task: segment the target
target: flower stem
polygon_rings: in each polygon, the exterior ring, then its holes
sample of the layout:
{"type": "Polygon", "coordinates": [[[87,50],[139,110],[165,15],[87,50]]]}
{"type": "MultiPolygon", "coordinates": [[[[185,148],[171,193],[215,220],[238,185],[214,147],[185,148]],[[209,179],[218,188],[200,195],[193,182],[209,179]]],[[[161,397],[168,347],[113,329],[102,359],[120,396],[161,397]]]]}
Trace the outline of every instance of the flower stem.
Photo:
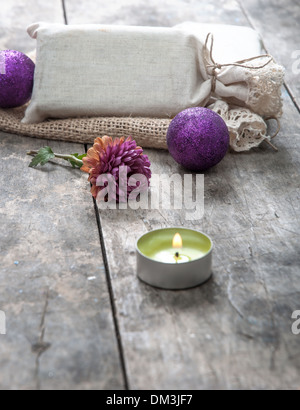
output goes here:
{"type": "Polygon", "coordinates": [[[55,154],[54,152],[55,157],[58,158],[66,160],[71,160],[76,163],[77,166],[82,167],[83,165],[83,161],[79,159],[72,155],[55,154]]]}
{"type": "MultiPolygon", "coordinates": [[[[79,167],[82,167],[83,165],[83,161],[79,159],[72,155],[56,154],[55,152],[54,155],[56,158],[63,159],[67,161],[71,160],[72,162],[77,163],[75,164],[79,167]]],[[[28,154],[26,155],[33,156],[34,156],[38,154],[38,151],[30,151],[26,153],[28,154]]]]}

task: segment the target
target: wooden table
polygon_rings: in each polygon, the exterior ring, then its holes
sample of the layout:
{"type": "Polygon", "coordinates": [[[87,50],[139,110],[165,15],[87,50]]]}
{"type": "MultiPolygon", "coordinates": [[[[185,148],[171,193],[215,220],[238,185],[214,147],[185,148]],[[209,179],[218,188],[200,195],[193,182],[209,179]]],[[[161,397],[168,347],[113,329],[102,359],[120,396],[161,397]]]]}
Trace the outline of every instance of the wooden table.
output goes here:
{"type": "MultiPolygon", "coordinates": [[[[50,164],[39,170],[29,169],[26,151],[48,145],[58,152],[85,152],[86,146],[34,139],[1,133],[0,192],[0,288],[0,309],[7,314],[7,335],[0,335],[0,388],[8,389],[298,389],[300,385],[300,336],[292,333],[292,313],[300,308],[300,143],[299,116],[300,94],[299,29],[300,7],[295,1],[263,0],[209,0],[97,1],[55,0],[48,2],[33,0],[12,0],[1,5],[0,47],[16,49],[27,52],[34,48],[34,43],[25,33],[26,25],[39,20],[73,23],[117,23],[170,26],[186,20],[254,26],[262,35],[267,49],[287,69],[282,130],[276,140],[279,152],[275,153],[267,144],[246,154],[228,154],[222,163],[205,174],[205,216],[199,223],[186,222],[181,211],[98,211],[90,195],[86,175],[67,166],[50,164]],[[152,229],[170,225],[186,225],[209,233],[215,243],[213,278],[203,286],[191,290],[174,292],[154,289],[140,282],[135,274],[135,242],[139,235],[152,229]]],[[[166,152],[147,150],[155,173],[184,173],[166,152]]]]}

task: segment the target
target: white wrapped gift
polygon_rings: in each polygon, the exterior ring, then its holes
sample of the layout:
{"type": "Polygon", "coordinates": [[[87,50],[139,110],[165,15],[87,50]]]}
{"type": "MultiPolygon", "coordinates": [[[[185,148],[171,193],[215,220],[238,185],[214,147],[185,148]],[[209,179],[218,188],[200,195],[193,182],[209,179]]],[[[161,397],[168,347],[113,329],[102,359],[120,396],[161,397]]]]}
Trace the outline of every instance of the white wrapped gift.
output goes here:
{"type": "Polygon", "coordinates": [[[29,27],[28,31],[32,38],[37,39],[37,57],[33,96],[24,118],[23,123],[37,123],[49,118],[64,118],[88,116],[101,116],[170,118],[186,108],[196,106],[208,106],[213,109],[216,102],[220,101],[225,102],[230,110],[232,106],[250,110],[249,114],[256,113],[255,121],[259,118],[265,124],[261,117],[280,117],[282,108],[281,97],[281,88],[283,81],[283,69],[274,62],[270,56],[263,56],[263,47],[259,36],[254,30],[245,27],[186,23],[170,28],[93,25],[80,25],[68,26],[56,24],[38,23],[29,27]],[[211,37],[207,33],[212,33],[214,37],[214,44],[211,37]]]}

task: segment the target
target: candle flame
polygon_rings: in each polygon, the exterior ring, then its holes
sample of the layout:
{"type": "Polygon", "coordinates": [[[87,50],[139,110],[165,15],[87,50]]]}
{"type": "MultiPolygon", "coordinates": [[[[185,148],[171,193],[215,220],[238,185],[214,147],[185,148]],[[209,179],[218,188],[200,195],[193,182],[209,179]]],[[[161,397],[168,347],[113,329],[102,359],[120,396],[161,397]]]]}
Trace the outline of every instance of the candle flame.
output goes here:
{"type": "Polygon", "coordinates": [[[173,248],[176,249],[181,249],[183,246],[183,241],[181,235],[178,233],[177,232],[173,239],[173,248]]]}

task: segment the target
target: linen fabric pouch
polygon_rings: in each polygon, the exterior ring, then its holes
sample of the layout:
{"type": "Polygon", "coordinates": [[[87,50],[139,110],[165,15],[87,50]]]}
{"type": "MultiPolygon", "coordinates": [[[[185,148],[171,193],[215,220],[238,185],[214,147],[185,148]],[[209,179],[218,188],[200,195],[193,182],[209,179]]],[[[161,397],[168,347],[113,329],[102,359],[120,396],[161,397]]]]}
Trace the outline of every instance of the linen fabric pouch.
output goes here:
{"type": "Polygon", "coordinates": [[[265,65],[266,57],[240,66],[231,65],[223,66],[219,64],[233,62],[262,54],[263,50],[261,41],[257,33],[250,28],[233,26],[186,23],[170,28],[93,25],[80,25],[68,26],[56,24],[38,23],[30,26],[28,32],[32,38],[37,39],[37,56],[33,96],[30,104],[26,111],[23,123],[38,123],[48,118],[93,117],[97,116],[170,118],[186,108],[196,106],[208,106],[221,99],[238,106],[245,107],[263,116],[279,116],[281,112],[281,104],[280,91],[283,80],[283,70],[272,61],[265,65]],[[214,34],[214,43],[210,51],[206,40],[209,31],[214,34]],[[251,70],[251,64],[257,68],[251,70]]]}

